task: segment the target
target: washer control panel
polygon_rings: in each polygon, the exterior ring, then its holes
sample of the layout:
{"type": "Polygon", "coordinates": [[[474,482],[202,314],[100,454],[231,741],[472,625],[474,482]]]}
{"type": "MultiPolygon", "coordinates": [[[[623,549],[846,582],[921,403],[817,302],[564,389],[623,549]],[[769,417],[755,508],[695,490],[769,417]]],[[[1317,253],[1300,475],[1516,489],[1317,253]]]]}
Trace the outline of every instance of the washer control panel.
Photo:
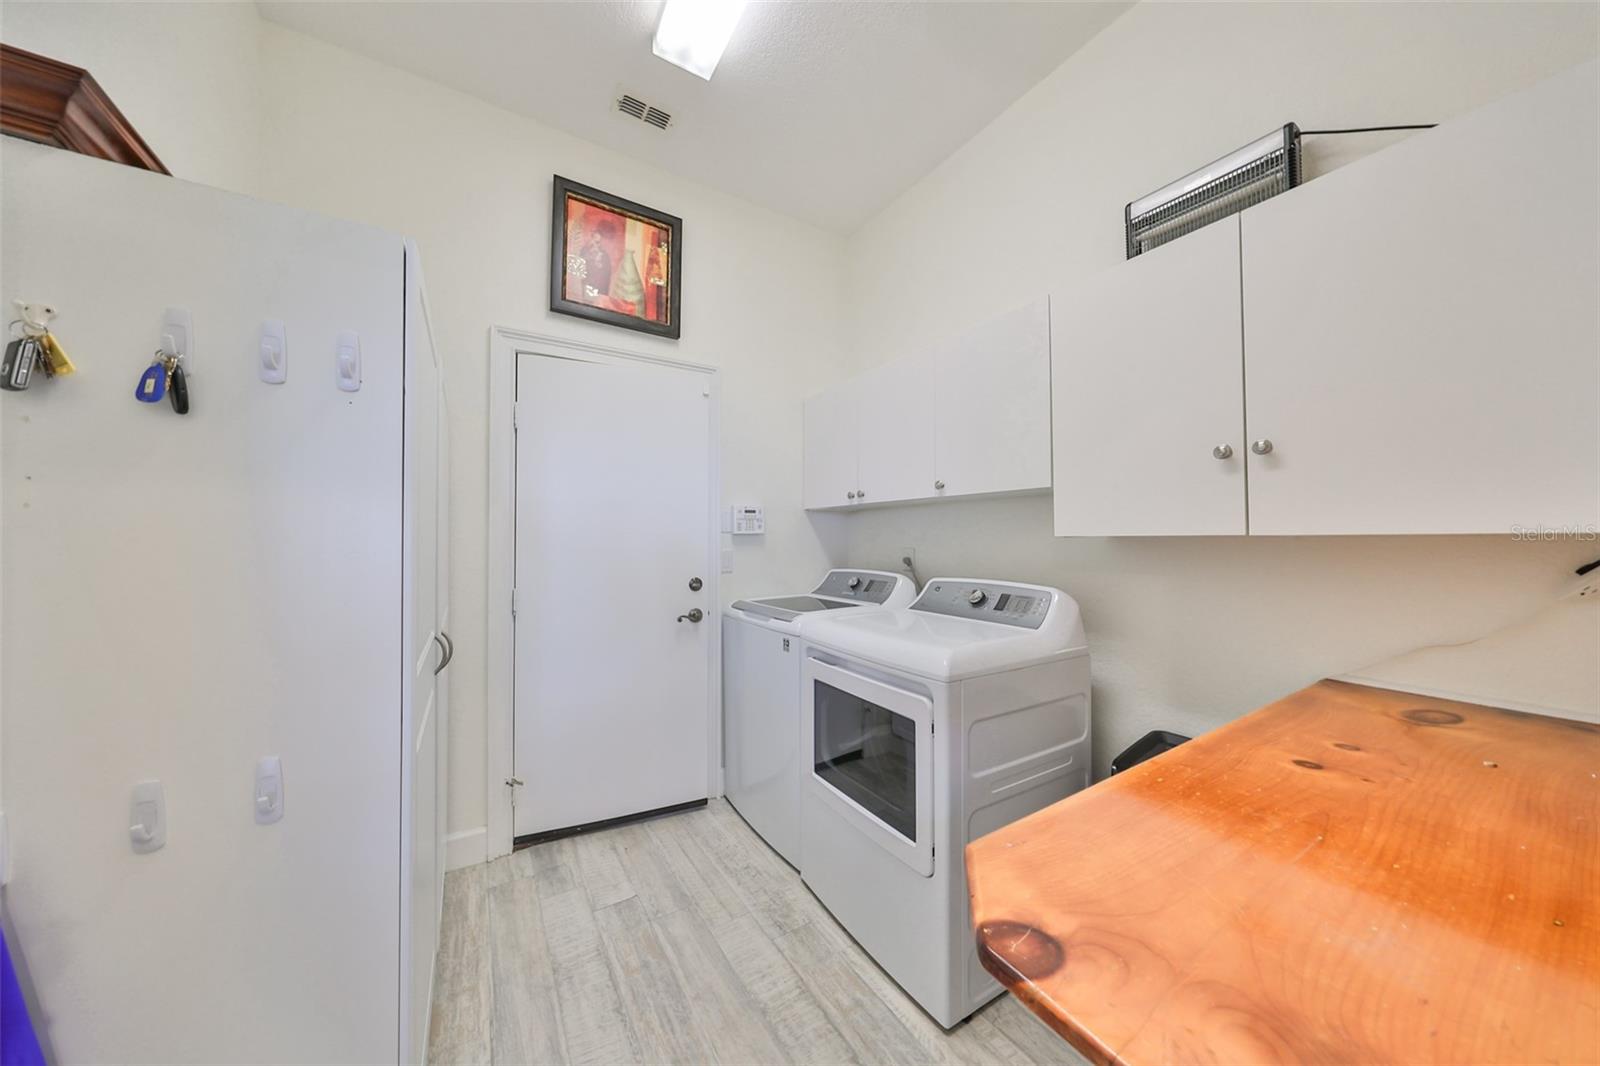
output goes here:
{"type": "Polygon", "coordinates": [[[909,609],[1033,629],[1038,629],[1047,616],[1054,598],[1051,593],[1039,589],[995,582],[937,579],[929,583],[909,609]]]}
{"type": "Polygon", "coordinates": [[[835,570],[829,572],[822,581],[813,591],[815,595],[852,600],[865,603],[883,604],[895,589],[895,580],[882,574],[864,571],[835,570]]]}

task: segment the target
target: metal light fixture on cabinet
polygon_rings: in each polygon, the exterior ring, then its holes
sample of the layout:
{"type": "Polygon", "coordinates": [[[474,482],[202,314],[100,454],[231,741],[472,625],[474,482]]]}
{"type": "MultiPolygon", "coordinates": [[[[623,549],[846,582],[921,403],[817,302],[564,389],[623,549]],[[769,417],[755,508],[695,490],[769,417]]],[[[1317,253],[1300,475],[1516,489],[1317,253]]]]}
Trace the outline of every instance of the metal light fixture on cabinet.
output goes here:
{"type": "Polygon", "coordinates": [[[1292,188],[1300,184],[1300,128],[1291,123],[1125,206],[1126,252],[1129,259],[1292,188]]]}

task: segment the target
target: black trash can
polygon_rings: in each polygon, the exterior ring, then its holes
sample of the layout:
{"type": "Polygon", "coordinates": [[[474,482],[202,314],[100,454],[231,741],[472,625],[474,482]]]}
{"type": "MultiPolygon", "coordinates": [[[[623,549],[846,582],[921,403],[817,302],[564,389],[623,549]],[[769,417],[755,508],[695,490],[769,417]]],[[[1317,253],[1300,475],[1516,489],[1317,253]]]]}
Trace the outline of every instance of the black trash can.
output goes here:
{"type": "Polygon", "coordinates": [[[1148,733],[1113,758],[1110,771],[1113,775],[1130,768],[1188,741],[1193,738],[1171,732],[1157,730],[1148,733]]]}

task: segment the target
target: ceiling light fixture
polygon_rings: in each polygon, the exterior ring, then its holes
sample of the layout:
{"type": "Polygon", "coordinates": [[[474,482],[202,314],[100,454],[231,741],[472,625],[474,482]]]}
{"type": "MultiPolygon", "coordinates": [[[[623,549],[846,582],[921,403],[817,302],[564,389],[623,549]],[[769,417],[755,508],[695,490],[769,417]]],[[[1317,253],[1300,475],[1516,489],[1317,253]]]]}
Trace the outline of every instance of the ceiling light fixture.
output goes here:
{"type": "Polygon", "coordinates": [[[653,41],[653,54],[709,81],[745,8],[745,0],[666,0],[653,41]]]}

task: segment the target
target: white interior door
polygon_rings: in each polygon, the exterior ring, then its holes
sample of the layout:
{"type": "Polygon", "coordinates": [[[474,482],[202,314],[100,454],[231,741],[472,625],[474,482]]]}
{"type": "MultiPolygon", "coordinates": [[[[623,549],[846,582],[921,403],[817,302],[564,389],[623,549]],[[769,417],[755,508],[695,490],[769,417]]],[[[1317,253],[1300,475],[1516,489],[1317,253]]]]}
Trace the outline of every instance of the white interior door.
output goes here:
{"type": "Polygon", "coordinates": [[[1058,536],[1235,535],[1246,533],[1246,512],[1238,218],[1229,218],[1119,265],[1085,284],[1051,297],[1055,532],[1058,536]]]}
{"type": "Polygon", "coordinates": [[[448,783],[449,777],[450,693],[455,651],[450,604],[450,460],[448,407],[441,364],[438,398],[438,450],[436,576],[438,625],[447,646],[447,666],[436,675],[435,711],[438,785],[436,799],[436,837],[438,859],[436,873],[436,910],[442,913],[443,881],[447,863],[445,840],[448,830],[448,783]]]}
{"type": "Polygon", "coordinates": [[[420,269],[414,248],[408,245],[406,260],[405,336],[405,546],[407,562],[408,670],[407,744],[402,770],[402,801],[404,805],[402,910],[407,927],[401,952],[406,984],[401,1061],[420,1062],[425,1055],[440,904],[441,847],[438,688],[437,670],[445,654],[439,632],[438,512],[439,508],[439,373],[421,285],[420,269]]]}
{"type": "Polygon", "coordinates": [[[402,240],[375,230],[7,137],[0,153],[0,302],[46,299],[62,311],[62,337],[80,373],[0,397],[3,548],[0,563],[6,817],[13,857],[4,907],[30,963],[54,1062],[394,1063],[401,1040],[400,908],[402,700],[411,635],[402,625],[402,240]],[[192,310],[196,341],[191,413],[132,402],[131,345],[153,345],[163,309],[177,302],[192,310]],[[161,779],[169,813],[166,847],[136,854],[127,836],[131,784],[161,779]],[[286,383],[268,386],[256,376],[256,342],[263,319],[283,321],[291,350],[286,383]],[[283,820],[254,824],[253,769],[264,754],[282,758],[283,820]],[[355,394],[334,387],[334,339],[345,329],[359,333],[364,374],[355,394]]]}
{"type": "Polygon", "coordinates": [[[517,357],[514,693],[514,773],[525,785],[515,791],[514,834],[522,836],[616,818],[707,797],[711,646],[717,632],[710,569],[714,552],[711,381],[707,373],[628,360],[564,358],[522,353],[517,357]],[[693,609],[703,612],[702,621],[678,620],[693,609]]]}

